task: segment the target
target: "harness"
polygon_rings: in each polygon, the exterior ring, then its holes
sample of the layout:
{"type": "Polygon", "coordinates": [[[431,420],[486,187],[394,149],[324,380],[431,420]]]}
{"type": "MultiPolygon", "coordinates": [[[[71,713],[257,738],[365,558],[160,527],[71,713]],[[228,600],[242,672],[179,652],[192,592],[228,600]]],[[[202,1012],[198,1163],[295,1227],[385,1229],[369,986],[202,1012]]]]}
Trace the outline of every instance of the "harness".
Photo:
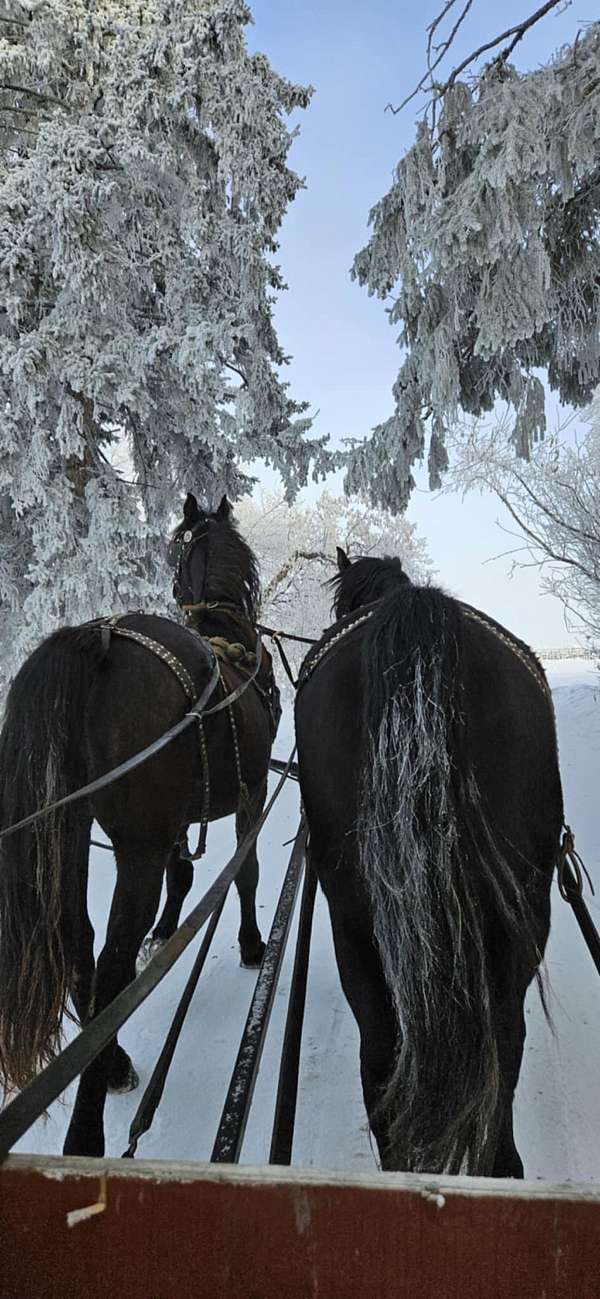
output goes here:
{"type": "MultiPolygon", "coordinates": [[[[257,634],[255,651],[250,651],[240,642],[231,642],[221,636],[205,637],[194,627],[185,626],[190,635],[198,637],[211,647],[214,664],[215,685],[223,690],[223,700],[206,712],[211,714],[226,708],[231,731],[235,766],[239,789],[240,804],[249,810],[250,801],[248,788],[242,773],[239,739],[234,707],[235,703],[250,685],[254,686],[267,710],[272,733],[276,731],[281,710],[276,716],[274,692],[278,692],[274,682],[271,659],[257,634]],[[222,674],[222,665],[228,665],[245,678],[237,688],[230,689],[222,674]],[[257,680],[266,658],[272,686],[270,694],[257,680]]],[[[96,621],[92,624],[99,627],[104,652],[108,652],[111,634],[130,639],[142,645],[167,665],[174,674],[191,702],[196,700],[196,688],[191,675],[175,654],[157,641],[141,632],[122,626],[122,621],[129,614],[118,614],[96,621]]],[[[210,813],[210,774],[203,713],[197,713],[198,738],[202,770],[201,816],[198,843],[194,852],[189,852],[189,860],[196,860],[204,854],[210,813]]],[[[210,608],[217,609],[225,607],[217,602],[211,602],[210,608]]]]}
{"type": "MultiPolygon", "coordinates": [[[[202,518],[195,525],[185,530],[170,542],[167,552],[168,559],[174,569],[173,595],[185,618],[188,629],[194,633],[203,636],[198,623],[206,613],[224,612],[253,643],[261,628],[253,625],[246,613],[234,601],[201,599],[189,603],[182,599],[185,582],[183,568],[197,542],[207,536],[208,530],[202,518]]],[[[263,703],[268,715],[272,739],[275,738],[281,714],[280,693],[275,681],[271,657],[263,645],[259,657],[240,641],[233,641],[224,636],[202,637],[212,645],[218,659],[243,674],[247,672],[252,674],[252,682],[263,703]]],[[[201,595],[206,588],[207,564],[205,559],[201,587],[201,595]]]]}
{"type": "MultiPolygon", "coordinates": [[[[108,772],[60,799],[43,807],[0,831],[0,840],[30,825],[54,811],[100,791],[124,775],[129,773],[157,754],[194,722],[198,725],[199,742],[203,774],[200,831],[197,849],[190,857],[195,860],[204,854],[210,807],[210,782],[208,758],[204,729],[204,719],[227,708],[229,712],[237,774],[240,787],[240,799],[243,804],[249,795],[242,777],[238,738],[233,705],[255,681],[262,659],[262,645],[259,634],[256,642],[255,663],[246,679],[230,692],[222,677],[219,659],[211,645],[212,674],[198,698],[195,684],[190,674],[174,653],[159,642],[141,632],[121,625],[123,619],[141,611],[131,611],[127,614],[118,614],[94,620],[84,625],[99,629],[103,651],[108,652],[111,635],[121,636],[141,644],[169,667],[176,677],[192,705],[183,718],[144,749],[108,772]],[[224,699],[208,708],[207,704],[219,683],[223,689],[224,699]]],[[[192,636],[200,635],[193,628],[186,628],[192,636]]],[[[209,645],[208,638],[200,637],[209,645]]]]}
{"type": "MultiPolygon", "coordinates": [[[[298,683],[298,691],[305,684],[320,663],[331,651],[335,651],[346,637],[358,627],[365,624],[372,616],[381,601],[377,600],[358,609],[357,616],[348,614],[325,633],[325,639],[321,638],[313,651],[309,651],[301,667],[298,683]]],[[[517,656],[532,676],[553,707],[550,689],[543,669],[534,653],[526,644],[503,629],[492,619],[462,602],[457,602],[465,616],[471,620],[477,622],[491,632],[517,656]]]]}
{"type": "MultiPolygon", "coordinates": [[[[587,869],[575,848],[575,838],[571,827],[564,823],[557,864],[558,886],[562,898],[570,903],[589,951],[600,974],[600,937],[583,897],[583,881],[586,877],[593,895],[595,890],[587,869]]],[[[462,602],[458,602],[465,617],[485,627],[517,656],[533,678],[547,700],[556,730],[556,719],[551,691],[541,664],[530,647],[509,633],[492,619],[462,602]]],[[[302,665],[297,687],[298,693],[325,657],[337,650],[346,637],[372,617],[380,601],[378,600],[357,610],[357,617],[350,614],[327,631],[312,651],[308,653],[302,665]]]]}
{"type": "Polygon", "coordinates": [[[359,626],[365,624],[376,610],[379,601],[375,601],[371,606],[362,606],[366,611],[358,616],[347,615],[345,619],[341,621],[342,625],[336,624],[325,633],[326,640],[321,639],[312,651],[309,651],[301,666],[297,687],[298,692],[304,686],[319,664],[330,652],[336,650],[342,640],[359,626]]]}
{"type": "MultiPolygon", "coordinates": [[[[108,653],[111,633],[129,639],[141,644],[167,665],[175,674],[187,696],[194,702],[196,694],[196,688],[190,674],[177,657],[159,642],[133,629],[122,627],[119,622],[130,614],[121,613],[95,620],[87,625],[98,626],[100,630],[101,642],[104,653],[108,653]]],[[[139,610],[131,612],[143,613],[139,610]]]]}
{"type": "Polygon", "coordinates": [[[271,656],[262,642],[260,635],[263,629],[260,625],[253,625],[245,615],[240,613],[239,607],[224,601],[202,601],[192,605],[181,606],[187,616],[185,625],[190,632],[210,644],[218,660],[225,666],[242,675],[248,674],[254,688],[260,697],[268,716],[272,741],[276,735],[281,715],[280,693],[275,680],[271,656]],[[252,638],[257,648],[250,650],[242,641],[232,640],[222,635],[205,636],[192,619],[206,611],[217,612],[223,610],[236,622],[242,631],[252,638]]]}

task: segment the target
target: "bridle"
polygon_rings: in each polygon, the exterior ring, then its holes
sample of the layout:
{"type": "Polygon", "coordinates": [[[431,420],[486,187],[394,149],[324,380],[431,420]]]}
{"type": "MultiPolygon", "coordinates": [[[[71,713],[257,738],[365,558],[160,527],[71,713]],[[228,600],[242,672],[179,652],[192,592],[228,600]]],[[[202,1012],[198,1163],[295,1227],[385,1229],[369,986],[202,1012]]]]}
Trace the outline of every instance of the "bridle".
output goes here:
{"type": "MultiPolygon", "coordinates": [[[[190,611],[197,607],[193,602],[185,602],[184,597],[184,592],[186,581],[184,574],[184,566],[188,564],[192,552],[197,542],[208,535],[207,520],[200,519],[193,527],[185,529],[181,534],[170,542],[167,551],[167,557],[175,571],[173,582],[173,597],[180,608],[189,616],[190,611]]],[[[205,590],[208,566],[205,561],[202,584],[201,598],[205,590]]],[[[189,591],[193,595],[191,584],[187,584],[189,591]]],[[[199,604],[205,604],[200,598],[199,604]]]]}
{"type": "Polygon", "coordinates": [[[244,623],[248,621],[236,603],[224,600],[205,600],[204,596],[208,573],[208,559],[205,560],[200,597],[197,601],[183,599],[186,584],[190,595],[194,595],[191,581],[186,581],[184,570],[196,543],[208,535],[207,520],[200,520],[191,528],[187,529],[169,543],[167,550],[167,558],[175,570],[172,589],[174,599],[188,621],[193,621],[193,615],[218,610],[227,610],[244,623]]]}

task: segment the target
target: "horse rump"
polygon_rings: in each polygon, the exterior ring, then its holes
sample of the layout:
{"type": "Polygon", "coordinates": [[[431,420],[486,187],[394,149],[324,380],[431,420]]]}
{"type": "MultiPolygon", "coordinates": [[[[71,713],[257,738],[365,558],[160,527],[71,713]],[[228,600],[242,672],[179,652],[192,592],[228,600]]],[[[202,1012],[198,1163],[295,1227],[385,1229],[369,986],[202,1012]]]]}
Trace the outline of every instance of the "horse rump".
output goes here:
{"type": "MultiPolygon", "coordinates": [[[[382,601],[367,629],[363,649],[367,759],[364,764],[359,823],[359,868],[371,901],[375,938],[396,1021],[397,1038],[394,1065],[378,1101],[377,1122],[386,1135],[383,1157],[387,1166],[417,1171],[491,1173],[508,1102],[510,1108],[523,1045],[517,1028],[509,1097],[503,1019],[522,1016],[523,993],[541,961],[548,925],[548,897],[552,866],[544,874],[513,842],[507,827],[494,824],[487,795],[495,756],[491,750],[485,770],[472,764],[472,732],[483,720],[474,715],[468,680],[468,638],[490,634],[468,624],[460,605],[438,590],[408,585],[382,601]],[[536,879],[543,894],[539,915],[532,906],[536,879]]],[[[525,668],[516,660],[515,679],[525,676],[525,691],[533,691],[525,668]]],[[[502,681],[491,676],[491,689],[502,689],[502,681]]],[[[556,814],[558,836],[562,808],[556,814]]]]}

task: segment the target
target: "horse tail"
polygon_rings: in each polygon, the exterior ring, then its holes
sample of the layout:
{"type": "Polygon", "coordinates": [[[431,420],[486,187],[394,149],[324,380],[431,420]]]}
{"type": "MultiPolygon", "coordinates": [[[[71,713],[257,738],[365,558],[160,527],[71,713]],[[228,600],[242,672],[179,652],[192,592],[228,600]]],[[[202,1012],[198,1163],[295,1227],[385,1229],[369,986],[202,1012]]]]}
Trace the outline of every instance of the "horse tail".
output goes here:
{"type": "MultiPolygon", "coordinates": [[[[61,1024],[73,978],[81,921],[80,896],[83,880],[78,879],[77,827],[81,825],[81,806],[57,810],[0,842],[0,1083],[5,1090],[22,1086],[60,1050],[61,1024]]],[[[102,654],[99,634],[91,628],[63,628],[43,642],[23,665],[10,688],[0,740],[0,828],[6,828],[85,783],[84,719],[90,679],[102,654]]]]}
{"type": "Polygon", "coordinates": [[[500,1092],[500,1075],[483,917],[501,924],[511,943],[530,943],[532,932],[517,875],[486,818],[468,756],[462,699],[461,652],[463,616],[458,605],[436,589],[406,585],[382,602],[372,617],[364,646],[365,719],[369,746],[363,781],[359,840],[361,870],[372,904],[375,937],[395,1014],[397,1033],[395,1064],[381,1095],[378,1116],[390,1141],[383,1162],[411,1171],[481,1171],[489,1166],[500,1092]]]}

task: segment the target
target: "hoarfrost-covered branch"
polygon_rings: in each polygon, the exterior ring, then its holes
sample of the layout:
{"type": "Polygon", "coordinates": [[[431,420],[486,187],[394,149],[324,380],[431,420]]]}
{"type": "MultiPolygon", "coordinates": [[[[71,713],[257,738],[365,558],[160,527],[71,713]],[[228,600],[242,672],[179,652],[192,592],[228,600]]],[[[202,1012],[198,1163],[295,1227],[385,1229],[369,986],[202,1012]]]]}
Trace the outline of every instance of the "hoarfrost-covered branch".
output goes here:
{"type": "MultiPolygon", "coordinates": [[[[390,324],[399,326],[403,360],[393,391],[394,411],[365,441],[354,445],[348,456],[347,490],[367,493],[375,505],[404,510],[414,485],[412,466],[427,454],[431,487],[438,487],[448,464],[446,446],[449,431],[466,416],[480,416],[504,401],[512,413],[510,437],[515,454],[527,461],[546,429],[544,378],[567,406],[587,405],[600,378],[600,23],[595,23],[546,67],[521,75],[502,56],[492,61],[469,85],[451,78],[441,94],[439,119],[418,122],[415,142],[398,163],[391,189],[370,212],[371,238],[354,260],[352,274],[368,291],[386,301],[390,324]]],[[[500,37],[522,34],[550,8],[546,6],[500,37]]]]}
{"type": "Polygon", "coordinates": [[[307,105],[312,91],[279,77],[262,54],[248,52],[244,34],[251,14],[243,0],[118,0],[53,0],[52,4],[22,6],[4,4],[0,56],[0,366],[0,547],[9,539],[0,567],[1,660],[8,673],[39,638],[60,623],[142,605],[158,607],[168,601],[169,575],[164,563],[164,539],[181,493],[191,489],[211,503],[226,491],[234,500],[253,486],[241,464],[263,459],[279,473],[290,500],[309,477],[325,473],[333,463],[323,438],[312,438],[305,402],[294,400],[280,373],[287,359],[274,330],[273,304],[283,280],[273,259],[279,225],[303,182],[286,164],[295,129],[288,116],[307,105]]]}
{"type": "Polygon", "coordinates": [[[396,108],[387,103],[386,108],[396,115],[426,87],[434,92],[433,71],[441,63],[452,44],[474,1],[468,0],[450,32],[448,37],[437,46],[433,47],[433,37],[437,29],[457,0],[448,0],[443,10],[433,21],[427,29],[428,36],[427,45],[427,70],[415,88],[396,108]],[[437,57],[432,61],[433,48],[437,49],[437,57]]]}
{"type": "MultiPolygon", "coordinates": [[[[415,526],[405,520],[371,508],[362,500],[349,501],[325,491],[314,504],[288,504],[280,495],[242,500],[236,508],[236,517],[243,532],[249,539],[259,559],[263,581],[262,619],[268,625],[303,636],[318,637],[331,621],[331,592],[327,581],[337,573],[336,547],[339,543],[351,556],[392,554],[400,556],[406,570],[414,580],[425,581],[432,569],[424,542],[417,537],[415,526]]],[[[285,650],[296,672],[308,647],[285,641],[285,650]]]]}
{"type": "MultiPolygon", "coordinates": [[[[492,490],[502,502],[524,538],[529,562],[540,568],[541,588],[560,598],[568,617],[568,626],[600,649],[600,398],[597,394],[587,416],[588,427],[582,441],[569,436],[566,427],[549,437],[529,464],[521,465],[507,450],[506,443],[496,428],[456,431],[452,440],[452,465],[447,486],[449,490],[492,490]]],[[[516,560],[515,565],[520,567],[524,561],[516,560]]]]}

